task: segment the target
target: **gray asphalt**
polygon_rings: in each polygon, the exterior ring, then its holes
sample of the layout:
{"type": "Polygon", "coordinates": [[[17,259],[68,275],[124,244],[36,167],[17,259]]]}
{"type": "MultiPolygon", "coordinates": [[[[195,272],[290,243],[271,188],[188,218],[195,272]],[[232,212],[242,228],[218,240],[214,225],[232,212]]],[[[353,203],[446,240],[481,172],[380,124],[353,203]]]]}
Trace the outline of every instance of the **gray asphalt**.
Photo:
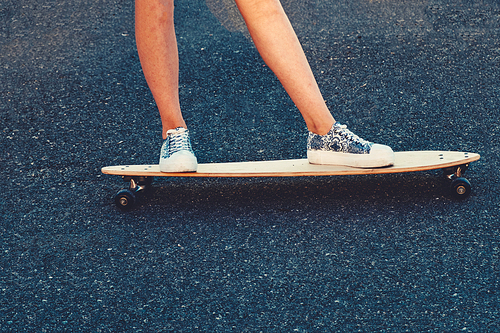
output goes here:
{"type": "MultiPolygon", "coordinates": [[[[310,0],[284,3],[334,116],[363,138],[390,145],[396,150],[450,150],[478,152],[483,157],[466,172],[474,190],[468,201],[456,202],[446,192],[438,171],[402,175],[267,179],[157,179],[151,192],[130,212],[121,212],[113,204],[113,195],[126,184],[118,177],[102,175],[99,168],[107,165],[156,163],[161,142],[159,118],[140,68],[134,40],[133,1],[3,0],[0,4],[0,173],[3,185],[0,194],[0,332],[329,332],[492,332],[500,330],[499,285],[499,211],[500,5],[497,0],[333,1],[310,0]]],[[[181,100],[199,162],[304,158],[306,127],[295,107],[245,35],[218,16],[232,32],[223,27],[204,1],[178,1],[176,18],[181,64],[181,100]]]]}

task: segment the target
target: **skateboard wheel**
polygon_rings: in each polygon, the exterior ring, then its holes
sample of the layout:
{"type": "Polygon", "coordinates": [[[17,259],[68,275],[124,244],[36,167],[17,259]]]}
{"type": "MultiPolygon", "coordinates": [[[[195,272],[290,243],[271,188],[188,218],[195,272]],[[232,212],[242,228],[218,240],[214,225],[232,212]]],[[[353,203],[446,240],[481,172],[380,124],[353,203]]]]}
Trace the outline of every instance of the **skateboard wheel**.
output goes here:
{"type": "Polygon", "coordinates": [[[123,210],[127,210],[131,209],[134,205],[136,200],[135,194],[131,191],[128,189],[123,189],[118,192],[115,197],[115,203],[117,207],[123,210]]]}
{"type": "Polygon", "coordinates": [[[461,177],[456,177],[458,178],[453,179],[451,183],[451,188],[450,186],[452,196],[456,199],[462,200],[467,198],[470,196],[471,190],[471,185],[469,181],[465,178],[461,177]]]}

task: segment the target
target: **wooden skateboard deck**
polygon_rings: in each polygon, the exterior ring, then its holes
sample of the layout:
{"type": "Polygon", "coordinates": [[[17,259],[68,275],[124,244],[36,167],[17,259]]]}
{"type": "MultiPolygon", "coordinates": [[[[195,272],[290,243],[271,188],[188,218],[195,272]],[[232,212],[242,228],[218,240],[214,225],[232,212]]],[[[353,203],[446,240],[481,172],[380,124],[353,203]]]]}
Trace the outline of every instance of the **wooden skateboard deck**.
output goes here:
{"type": "Polygon", "coordinates": [[[413,172],[439,169],[443,169],[446,175],[452,182],[452,187],[457,187],[455,197],[460,198],[468,197],[470,193],[470,183],[462,175],[466,170],[471,162],[479,160],[480,155],[475,153],[442,151],[408,151],[404,152],[395,152],[395,164],[389,167],[379,168],[355,168],[343,166],[319,165],[310,164],[306,159],[300,159],[244,162],[214,163],[199,164],[197,172],[183,173],[164,173],[159,171],[159,165],[133,165],[111,166],[102,168],[103,174],[118,175],[131,182],[129,189],[124,189],[117,194],[116,202],[119,207],[124,208],[131,202],[135,201],[133,193],[141,190],[151,183],[152,177],[283,177],[316,176],[359,175],[383,174],[413,172]],[[121,204],[119,197],[125,195],[131,198],[122,198],[121,204]]]}

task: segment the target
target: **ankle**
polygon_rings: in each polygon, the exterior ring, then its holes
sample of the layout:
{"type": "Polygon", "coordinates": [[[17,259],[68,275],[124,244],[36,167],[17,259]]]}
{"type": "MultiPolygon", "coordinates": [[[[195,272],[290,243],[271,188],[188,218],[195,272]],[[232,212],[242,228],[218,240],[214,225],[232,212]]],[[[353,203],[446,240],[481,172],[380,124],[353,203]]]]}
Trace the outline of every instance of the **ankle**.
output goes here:
{"type": "Polygon", "coordinates": [[[313,133],[318,135],[323,136],[327,134],[331,130],[333,125],[335,124],[335,120],[332,121],[334,122],[329,122],[316,125],[308,126],[308,130],[313,133]]]}
{"type": "Polygon", "coordinates": [[[176,126],[175,127],[169,126],[163,126],[162,131],[162,135],[163,139],[166,139],[168,135],[168,131],[177,129],[178,128],[183,128],[187,129],[187,127],[184,123],[184,125],[176,126]]]}

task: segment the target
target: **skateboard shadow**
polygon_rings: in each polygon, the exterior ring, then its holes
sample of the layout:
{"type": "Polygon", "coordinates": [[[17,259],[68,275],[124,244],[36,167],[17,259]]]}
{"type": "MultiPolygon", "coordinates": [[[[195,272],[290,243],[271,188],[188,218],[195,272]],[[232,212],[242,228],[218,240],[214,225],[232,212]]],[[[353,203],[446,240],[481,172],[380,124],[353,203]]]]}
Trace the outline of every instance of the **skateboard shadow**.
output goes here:
{"type": "Polygon", "coordinates": [[[368,176],[343,176],[272,178],[186,179],[174,178],[166,182],[160,180],[153,188],[143,202],[139,202],[140,206],[148,205],[157,206],[169,206],[176,210],[197,207],[201,209],[212,209],[216,207],[226,207],[230,209],[254,207],[288,210],[303,207],[312,207],[332,209],[336,206],[351,205],[362,205],[367,202],[374,204],[384,204],[388,205],[423,202],[427,202],[436,198],[449,200],[446,182],[433,172],[403,175],[399,174],[368,176]]]}

